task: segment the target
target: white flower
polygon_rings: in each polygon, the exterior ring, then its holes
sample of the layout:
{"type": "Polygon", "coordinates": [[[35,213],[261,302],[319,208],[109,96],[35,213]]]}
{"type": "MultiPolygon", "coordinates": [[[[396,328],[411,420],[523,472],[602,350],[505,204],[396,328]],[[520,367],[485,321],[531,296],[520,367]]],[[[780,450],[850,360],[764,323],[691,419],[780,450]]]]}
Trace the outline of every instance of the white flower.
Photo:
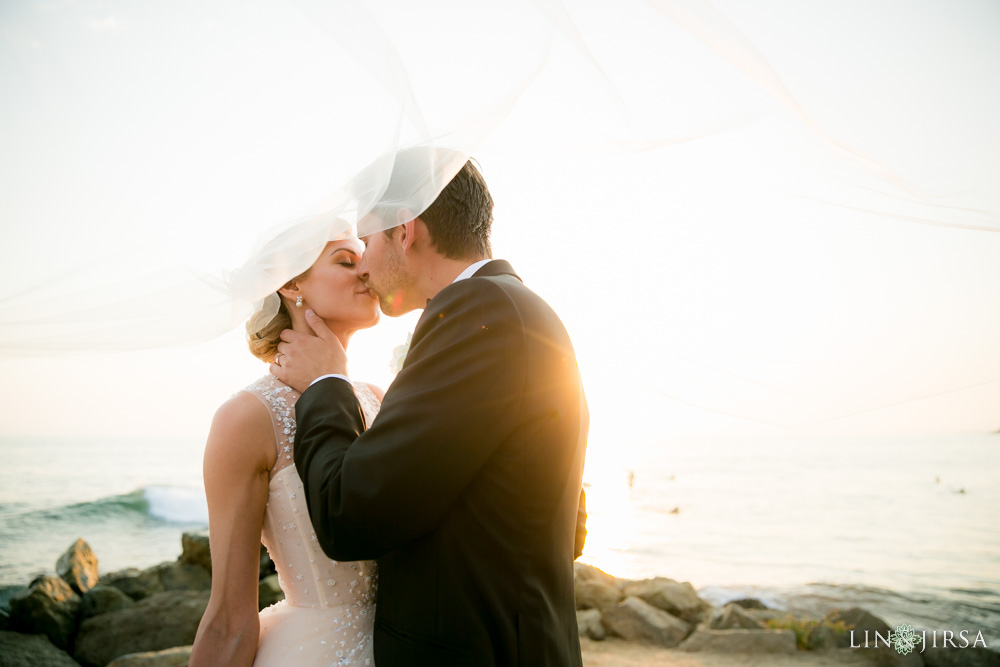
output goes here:
{"type": "Polygon", "coordinates": [[[406,357],[408,353],[412,337],[412,332],[407,334],[405,343],[394,347],[391,360],[389,365],[392,373],[395,374],[399,372],[402,368],[406,357]]]}

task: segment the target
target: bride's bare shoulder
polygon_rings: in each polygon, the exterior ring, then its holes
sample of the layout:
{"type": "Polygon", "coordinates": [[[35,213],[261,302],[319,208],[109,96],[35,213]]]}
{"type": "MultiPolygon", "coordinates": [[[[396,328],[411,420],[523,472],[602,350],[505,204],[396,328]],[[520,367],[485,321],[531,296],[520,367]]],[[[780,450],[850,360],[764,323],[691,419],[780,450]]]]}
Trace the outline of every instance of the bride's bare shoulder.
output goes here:
{"type": "Polygon", "coordinates": [[[274,453],[274,438],[270,415],[265,406],[255,397],[246,391],[240,391],[219,407],[214,415],[206,447],[206,457],[211,455],[231,458],[250,459],[267,464],[273,463],[274,453]]]}
{"type": "Polygon", "coordinates": [[[217,409],[213,419],[213,425],[218,424],[226,428],[244,429],[248,427],[259,427],[270,428],[270,416],[265,406],[254,396],[246,391],[239,391],[217,409]]]}

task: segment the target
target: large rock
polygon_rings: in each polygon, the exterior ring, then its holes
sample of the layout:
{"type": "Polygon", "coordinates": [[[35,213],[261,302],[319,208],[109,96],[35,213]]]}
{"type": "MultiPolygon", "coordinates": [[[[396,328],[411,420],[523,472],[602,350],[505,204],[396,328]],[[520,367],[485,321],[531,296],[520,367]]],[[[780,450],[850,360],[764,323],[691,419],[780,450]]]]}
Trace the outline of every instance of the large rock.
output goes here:
{"type": "Polygon", "coordinates": [[[595,567],[578,562],[574,564],[574,579],[577,609],[595,609],[604,610],[616,606],[624,597],[619,587],[619,580],[595,567]]]}
{"type": "Polygon", "coordinates": [[[98,560],[88,543],[81,539],[77,539],[75,543],[57,559],[56,570],[57,574],[76,592],[81,595],[97,585],[99,576],[98,567],[98,560]]]}
{"type": "Polygon", "coordinates": [[[917,651],[904,655],[898,653],[891,645],[887,645],[885,641],[893,630],[885,621],[861,608],[852,608],[845,611],[836,611],[827,615],[826,620],[832,623],[842,622],[848,629],[845,639],[848,647],[864,647],[866,643],[866,631],[868,648],[861,648],[871,660],[885,667],[923,667],[924,662],[917,651]],[[881,638],[876,640],[876,632],[881,638]]]}
{"type": "Polygon", "coordinates": [[[621,579],[609,574],[594,566],[588,565],[579,561],[574,561],[574,580],[576,584],[582,581],[599,581],[615,588],[620,588],[627,580],[621,579]]]}
{"type": "Polygon", "coordinates": [[[576,611],[579,634],[594,640],[603,640],[607,636],[601,618],[601,612],[596,609],[585,609],[576,611]]]}
{"type": "Polygon", "coordinates": [[[50,576],[39,576],[27,588],[16,594],[10,599],[11,619],[11,629],[28,634],[44,634],[57,648],[70,651],[77,628],[80,598],[62,578],[50,576]]]}
{"type": "Polygon", "coordinates": [[[80,667],[68,654],[54,646],[44,635],[36,634],[24,634],[13,632],[0,631],[0,667],[80,667]]]}
{"type": "Polygon", "coordinates": [[[622,590],[625,595],[640,598],[651,605],[669,613],[693,625],[706,620],[711,610],[711,605],[698,597],[692,585],[687,582],[679,582],[669,579],[660,577],[656,578],[624,583],[622,590]]]}
{"type": "Polygon", "coordinates": [[[142,571],[133,568],[108,574],[102,579],[102,583],[117,588],[134,600],[140,600],[163,592],[188,590],[193,591],[206,591],[211,589],[211,573],[201,565],[195,565],[179,561],[165,562],[142,571]]]}
{"type": "Polygon", "coordinates": [[[272,574],[259,581],[258,588],[258,601],[260,610],[272,605],[284,599],[284,594],[279,585],[277,574],[272,574]]]}
{"type": "Polygon", "coordinates": [[[196,591],[170,591],[145,598],[128,608],[87,619],[81,626],[73,658],[85,666],[102,667],[115,658],[132,653],[156,651],[192,644],[201,618],[207,606],[209,593],[196,591]]]}
{"type": "Polygon", "coordinates": [[[152,568],[140,571],[136,568],[129,568],[106,574],[101,580],[101,584],[115,587],[134,600],[141,600],[145,598],[165,591],[158,572],[152,568]]]}
{"type": "Polygon", "coordinates": [[[184,646],[153,652],[134,653],[117,658],[108,664],[107,667],[188,667],[192,646],[184,646]]]}
{"type": "Polygon", "coordinates": [[[769,609],[765,604],[758,599],[754,598],[740,598],[727,603],[737,605],[748,610],[765,610],[769,609]]]}
{"type": "Polygon", "coordinates": [[[666,612],[651,605],[637,597],[629,597],[615,607],[604,611],[601,621],[608,632],[629,640],[653,643],[668,648],[678,646],[692,629],[690,625],[666,612]]]}
{"type": "Polygon", "coordinates": [[[680,650],[691,652],[718,652],[740,654],[794,654],[797,650],[795,633],[791,630],[758,630],[736,629],[721,630],[701,629],[694,633],[679,646],[680,650]]]}
{"type": "Polygon", "coordinates": [[[157,573],[165,591],[209,591],[211,587],[211,572],[202,566],[175,561],[161,564],[153,568],[157,573]]]}
{"type": "Polygon", "coordinates": [[[102,614],[120,610],[135,604],[133,600],[120,590],[114,587],[105,585],[98,585],[83,595],[80,610],[81,620],[102,614]]]}
{"type": "MultiPolygon", "coordinates": [[[[969,646],[965,648],[961,648],[962,643],[956,639],[956,647],[927,647],[921,655],[926,667],[1000,667],[1000,654],[986,648],[969,646]]],[[[969,636],[970,645],[975,641],[974,636],[969,636]]],[[[932,644],[929,634],[927,643],[932,644]]]]}
{"type": "Polygon", "coordinates": [[[183,563],[194,565],[199,565],[210,572],[212,567],[209,540],[209,536],[207,531],[200,531],[198,532],[186,532],[182,534],[182,553],[179,559],[183,563]]]}
{"type": "Polygon", "coordinates": [[[709,628],[715,630],[738,629],[761,630],[766,628],[765,624],[748,612],[741,606],[730,602],[717,616],[713,617],[709,624],[709,628]]]}

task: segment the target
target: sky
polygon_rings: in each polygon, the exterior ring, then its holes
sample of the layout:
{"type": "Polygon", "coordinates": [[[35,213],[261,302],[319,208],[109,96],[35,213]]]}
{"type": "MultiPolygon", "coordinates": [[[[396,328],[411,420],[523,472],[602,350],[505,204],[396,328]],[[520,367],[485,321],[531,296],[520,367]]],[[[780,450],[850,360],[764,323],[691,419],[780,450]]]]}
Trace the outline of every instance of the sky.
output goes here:
{"type": "MultiPolygon", "coordinates": [[[[431,68],[406,60],[408,81],[432,125],[442,111],[508,82],[519,93],[475,153],[496,202],[494,249],[561,315],[574,341],[591,407],[592,441],[609,452],[627,442],[642,448],[680,434],[923,433],[991,432],[1000,429],[1000,228],[1000,90],[984,82],[1000,80],[1000,11],[990,2],[805,4],[774,2],[635,2],[611,12],[591,3],[512,3],[509,17],[490,5],[453,18],[454,41],[421,51],[431,68]],[[464,21],[500,20],[539,8],[565,7],[587,51],[562,32],[530,31],[517,57],[504,52],[505,23],[497,23],[498,38],[460,32],[464,21]],[[469,79],[462,68],[480,56],[480,78],[469,79]]],[[[267,370],[246,351],[240,327],[191,342],[179,328],[176,344],[130,351],[71,350],[72,345],[34,346],[27,311],[38,321],[102,293],[101,307],[130,299],[156,303],[159,272],[183,265],[215,274],[238,265],[259,235],[319,199],[394,128],[395,117],[365,73],[376,68],[377,42],[359,43],[311,2],[205,9],[180,3],[169,11],[147,3],[7,2],[0,11],[0,86],[13,93],[0,111],[0,221],[3,231],[0,329],[10,342],[0,355],[0,435],[205,435],[216,406],[267,370]],[[330,75],[330,55],[345,44],[359,68],[330,75]]],[[[349,349],[352,376],[388,385],[391,351],[415,325],[417,313],[358,334],[349,349]]],[[[401,3],[367,3],[385,29],[416,20],[401,3]]],[[[402,32],[401,50],[420,35],[402,32]]]]}

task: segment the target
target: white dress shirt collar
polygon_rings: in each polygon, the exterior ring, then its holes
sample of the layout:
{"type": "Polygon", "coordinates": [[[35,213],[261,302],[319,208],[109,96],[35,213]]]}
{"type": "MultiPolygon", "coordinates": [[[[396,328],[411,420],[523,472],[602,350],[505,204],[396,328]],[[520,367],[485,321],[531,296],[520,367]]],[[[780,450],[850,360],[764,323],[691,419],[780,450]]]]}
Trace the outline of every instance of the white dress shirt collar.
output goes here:
{"type": "Polygon", "coordinates": [[[455,279],[452,284],[453,284],[471,277],[483,266],[493,260],[488,258],[474,263],[461,272],[455,279]]]}

